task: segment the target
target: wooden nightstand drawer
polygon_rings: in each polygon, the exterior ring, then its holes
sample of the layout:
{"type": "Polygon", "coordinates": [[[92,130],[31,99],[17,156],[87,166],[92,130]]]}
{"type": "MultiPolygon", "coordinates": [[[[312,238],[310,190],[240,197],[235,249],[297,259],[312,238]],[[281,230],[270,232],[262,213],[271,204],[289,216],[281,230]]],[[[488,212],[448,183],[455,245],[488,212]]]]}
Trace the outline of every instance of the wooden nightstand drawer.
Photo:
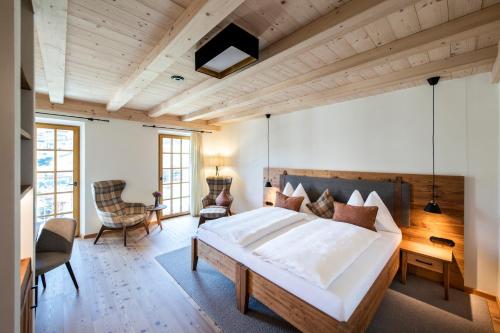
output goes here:
{"type": "Polygon", "coordinates": [[[408,253],[407,261],[408,263],[409,264],[417,266],[430,270],[440,273],[443,273],[443,263],[442,261],[419,255],[411,253],[408,253]]]}

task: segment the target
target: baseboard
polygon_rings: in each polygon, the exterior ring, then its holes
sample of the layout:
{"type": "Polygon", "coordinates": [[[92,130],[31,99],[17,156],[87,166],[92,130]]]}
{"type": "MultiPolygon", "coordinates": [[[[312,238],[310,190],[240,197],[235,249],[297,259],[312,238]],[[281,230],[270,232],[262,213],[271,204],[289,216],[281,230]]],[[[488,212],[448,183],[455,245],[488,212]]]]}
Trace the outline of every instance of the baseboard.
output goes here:
{"type": "MultiPolygon", "coordinates": [[[[471,294],[472,294],[494,301],[498,303],[499,301],[496,296],[490,294],[470,287],[465,286],[464,289],[465,292],[471,294]]],[[[500,307],[500,302],[499,305],[500,307]]]]}
{"type": "Polygon", "coordinates": [[[90,234],[85,234],[81,237],[84,239],[95,238],[97,235],[97,233],[92,233],[90,234]]]}

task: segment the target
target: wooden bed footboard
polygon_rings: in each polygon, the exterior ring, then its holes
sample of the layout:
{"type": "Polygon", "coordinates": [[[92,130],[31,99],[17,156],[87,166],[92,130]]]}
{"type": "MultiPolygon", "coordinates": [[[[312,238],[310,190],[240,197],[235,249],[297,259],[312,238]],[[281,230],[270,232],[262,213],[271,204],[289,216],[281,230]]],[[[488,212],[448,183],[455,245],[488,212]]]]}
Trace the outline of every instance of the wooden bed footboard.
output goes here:
{"type": "Polygon", "coordinates": [[[327,332],[363,332],[367,329],[383,298],[387,289],[391,283],[399,268],[400,260],[400,252],[399,247],[395,250],[390,259],[347,322],[341,322],[323,312],[260,275],[230,257],[198,239],[192,238],[192,269],[196,271],[196,264],[199,256],[213,265],[216,269],[235,283],[236,291],[236,305],[240,312],[245,313],[248,307],[248,298],[252,296],[271,309],[294,326],[303,332],[312,332],[316,333],[327,332]]]}
{"type": "Polygon", "coordinates": [[[235,283],[236,293],[236,306],[240,312],[246,311],[242,308],[243,304],[241,298],[245,296],[247,290],[241,290],[243,277],[241,275],[244,271],[244,266],[237,261],[225,254],[205,243],[193,236],[191,244],[191,267],[194,272],[197,268],[198,258],[200,257],[209,263],[221,273],[235,283]]]}

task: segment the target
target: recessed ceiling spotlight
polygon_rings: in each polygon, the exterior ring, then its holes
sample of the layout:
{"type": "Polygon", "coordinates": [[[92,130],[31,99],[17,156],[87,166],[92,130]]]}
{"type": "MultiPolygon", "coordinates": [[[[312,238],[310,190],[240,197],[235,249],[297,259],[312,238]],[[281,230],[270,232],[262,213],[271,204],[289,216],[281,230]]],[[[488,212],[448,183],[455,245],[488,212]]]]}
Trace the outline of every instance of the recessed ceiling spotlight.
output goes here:
{"type": "Polygon", "coordinates": [[[184,79],[184,77],[180,75],[173,75],[170,77],[172,80],[179,81],[183,81],[184,79]]]}

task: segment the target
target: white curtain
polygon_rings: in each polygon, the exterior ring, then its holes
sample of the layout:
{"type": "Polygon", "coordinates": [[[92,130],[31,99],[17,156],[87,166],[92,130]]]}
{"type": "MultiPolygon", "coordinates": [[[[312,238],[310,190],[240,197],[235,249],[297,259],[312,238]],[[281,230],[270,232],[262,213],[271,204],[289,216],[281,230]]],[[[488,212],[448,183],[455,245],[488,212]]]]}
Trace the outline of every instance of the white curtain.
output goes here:
{"type": "Polygon", "coordinates": [[[202,133],[193,133],[191,136],[191,165],[192,163],[191,172],[191,198],[190,211],[192,216],[198,216],[201,208],[201,200],[206,193],[204,193],[204,164],[202,150],[202,133]]]}

